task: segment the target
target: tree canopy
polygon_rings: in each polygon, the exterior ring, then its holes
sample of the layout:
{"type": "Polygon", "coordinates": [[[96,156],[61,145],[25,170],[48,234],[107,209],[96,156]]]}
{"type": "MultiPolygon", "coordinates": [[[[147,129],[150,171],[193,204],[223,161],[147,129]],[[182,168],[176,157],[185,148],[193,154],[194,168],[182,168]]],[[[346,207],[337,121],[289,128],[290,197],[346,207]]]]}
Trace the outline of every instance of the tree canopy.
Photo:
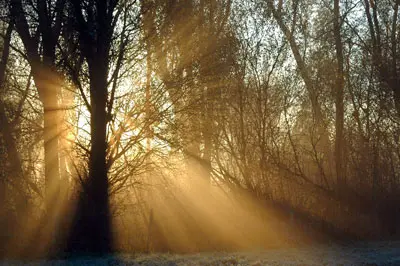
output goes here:
{"type": "Polygon", "coordinates": [[[400,46],[399,1],[307,0],[273,1],[269,0],[1,0],[0,16],[0,227],[8,229],[0,233],[0,256],[48,256],[65,252],[163,251],[236,250],[342,239],[391,239],[400,237],[400,46]]]}

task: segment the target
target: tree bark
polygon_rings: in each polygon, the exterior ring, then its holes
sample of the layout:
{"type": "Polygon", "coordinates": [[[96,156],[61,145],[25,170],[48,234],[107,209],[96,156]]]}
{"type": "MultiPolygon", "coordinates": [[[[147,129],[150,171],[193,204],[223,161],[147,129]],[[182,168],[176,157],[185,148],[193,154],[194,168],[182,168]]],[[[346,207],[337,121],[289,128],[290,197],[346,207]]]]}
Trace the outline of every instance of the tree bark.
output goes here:
{"type": "Polygon", "coordinates": [[[107,122],[106,117],[107,83],[107,65],[103,62],[98,62],[99,65],[90,66],[90,75],[91,83],[90,87],[91,93],[91,105],[92,109],[91,116],[91,145],[89,167],[88,193],[91,211],[90,216],[88,221],[92,228],[91,237],[92,247],[95,251],[106,252],[111,251],[111,242],[109,201],[108,194],[109,190],[108,185],[108,171],[106,161],[107,142],[106,135],[107,122]]]}
{"type": "Polygon", "coordinates": [[[336,126],[335,147],[336,173],[337,179],[337,183],[340,194],[340,192],[345,184],[345,173],[343,157],[344,141],[344,136],[343,132],[344,128],[344,69],[343,44],[341,39],[340,14],[339,0],[334,0],[334,28],[335,44],[337,65],[336,74],[336,98],[335,96],[336,115],[335,128],[336,126]]]}
{"type": "Polygon", "coordinates": [[[75,224],[77,232],[72,232],[72,240],[69,244],[71,248],[76,250],[100,253],[107,253],[112,251],[111,223],[111,217],[109,203],[109,186],[107,160],[107,133],[106,135],[108,121],[107,108],[109,64],[113,30],[113,21],[114,11],[118,1],[108,0],[109,1],[99,0],[91,2],[92,6],[86,8],[97,11],[94,16],[89,16],[86,21],[83,15],[81,1],[75,0],[70,0],[73,7],[79,35],[80,49],[88,64],[90,85],[90,107],[91,147],[89,157],[89,174],[83,189],[75,224]]]}
{"type": "Polygon", "coordinates": [[[45,202],[54,204],[55,197],[58,195],[58,184],[60,179],[59,160],[59,134],[58,130],[59,124],[58,114],[59,110],[58,99],[58,95],[61,88],[61,79],[56,70],[55,61],[56,56],[55,54],[56,44],[60,33],[61,21],[61,15],[65,1],[59,0],[55,3],[57,14],[53,27],[52,22],[49,20],[47,6],[43,0],[38,1],[37,12],[39,20],[39,26],[37,34],[40,30],[42,37],[43,55],[39,54],[38,45],[38,39],[36,35],[32,36],[29,30],[28,22],[20,0],[12,0],[10,9],[12,17],[15,19],[16,29],[24,45],[27,55],[28,60],[32,70],[32,75],[39,94],[40,101],[42,102],[44,110],[44,127],[43,131],[44,143],[45,179],[45,202]]]}

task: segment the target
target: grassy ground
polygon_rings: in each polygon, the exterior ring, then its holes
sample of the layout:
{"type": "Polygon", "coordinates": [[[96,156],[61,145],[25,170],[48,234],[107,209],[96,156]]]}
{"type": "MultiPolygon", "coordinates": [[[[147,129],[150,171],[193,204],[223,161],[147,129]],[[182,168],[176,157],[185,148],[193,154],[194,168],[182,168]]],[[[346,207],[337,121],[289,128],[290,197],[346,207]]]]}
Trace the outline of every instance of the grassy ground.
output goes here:
{"type": "Polygon", "coordinates": [[[261,251],[226,253],[222,252],[210,253],[182,254],[170,254],[166,253],[158,254],[129,254],[109,255],[101,257],[82,256],[78,257],[72,257],[68,259],[27,261],[17,260],[5,260],[0,262],[0,265],[58,265],[62,266],[67,265],[166,265],[170,266],[175,265],[400,265],[400,242],[387,242],[365,243],[360,242],[350,245],[323,245],[300,248],[278,249],[261,251]]]}

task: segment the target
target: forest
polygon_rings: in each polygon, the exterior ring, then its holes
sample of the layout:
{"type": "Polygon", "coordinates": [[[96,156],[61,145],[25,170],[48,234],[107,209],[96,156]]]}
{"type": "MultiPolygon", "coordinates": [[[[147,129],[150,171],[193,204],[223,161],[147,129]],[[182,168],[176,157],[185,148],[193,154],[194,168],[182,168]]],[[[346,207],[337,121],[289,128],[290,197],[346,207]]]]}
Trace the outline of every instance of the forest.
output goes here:
{"type": "Polygon", "coordinates": [[[78,253],[105,254],[113,252],[172,252],[229,251],[276,248],[334,241],[400,240],[400,0],[12,0],[0,0],[0,257],[44,257],[78,253]]]}

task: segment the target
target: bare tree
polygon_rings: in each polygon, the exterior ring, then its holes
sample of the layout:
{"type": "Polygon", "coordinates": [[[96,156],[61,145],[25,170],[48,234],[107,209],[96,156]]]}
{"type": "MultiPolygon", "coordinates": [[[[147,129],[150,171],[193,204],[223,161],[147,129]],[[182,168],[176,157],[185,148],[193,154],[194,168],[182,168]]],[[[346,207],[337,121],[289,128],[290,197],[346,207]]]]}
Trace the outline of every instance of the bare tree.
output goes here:
{"type": "Polygon", "coordinates": [[[337,179],[337,183],[339,190],[343,189],[345,181],[345,177],[344,152],[344,132],[343,134],[344,126],[344,64],[343,47],[341,35],[341,24],[342,22],[340,14],[340,7],[339,0],[334,0],[334,20],[333,24],[335,39],[336,58],[337,62],[336,81],[336,95],[335,99],[336,115],[336,125],[335,148],[336,172],[337,179]]]}
{"type": "Polygon", "coordinates": [[[16,29],[25,47],[27,58],[32,70],[32,75],[44,109],[44,134],[45,168],[46,202],[52,202],[58,193],[58,185],[60,180],[59,157],[59,108],[58,99],[62,85],[62,76],[57,70],[56,62],[57,58],[56,48],[61,31],[65,0],[59,0],[50,5],[45,0],[37,1],[37,5],[30,4],[25,10],[21,0],[10,0],[10,10],[11,16],[15,22],[16,29]],[[36,23],[29,18],[32,13],[36,17],[38,22],[36,23]]]}

